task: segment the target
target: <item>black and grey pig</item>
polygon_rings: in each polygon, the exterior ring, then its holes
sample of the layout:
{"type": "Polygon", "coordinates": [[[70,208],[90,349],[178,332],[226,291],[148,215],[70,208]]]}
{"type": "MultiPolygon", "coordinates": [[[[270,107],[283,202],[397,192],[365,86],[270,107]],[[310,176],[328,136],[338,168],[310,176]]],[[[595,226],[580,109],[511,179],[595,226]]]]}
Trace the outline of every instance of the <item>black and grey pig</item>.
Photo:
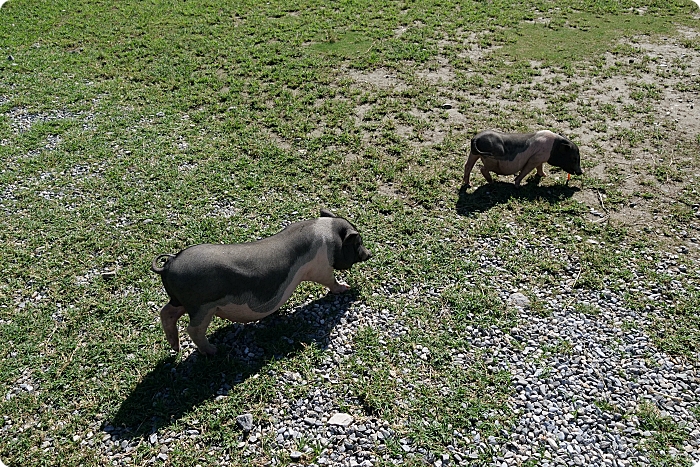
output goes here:
{"type": "Polygon", "coordinates": [[[543,169],[544,162],[563,169],[570,174],[581,175],[580,156],[578,146],[566,138],[547,130],[524,134],[516,133],[505,133],[489,130],[477,134],[471,141],[471,148],[469,157],[465,165],[463,184],[470,187],[470,174],[477,160],[481,159],[483,165],[481,172],[488,183],[493,182],[490,172],[502,175],[512,175],[519,172],[514,181],[516,187],[519,187],[521,182],[532,170],[537,169],[537,175],[541,177],[545,176],[543,169]]]}
{"type": "Polygon", "coordinates": [[[342,293],[349,289],[348,285],[336,280],[333,270],[348,270],[353,264],[368,260],[373,254],[363,246],[360,234],[352,224],[327,210],[321,210],[320,218],[293,223],[275,235],[255,242],[238,244],[203,244],[190,247],[176,254],[160,255],[153,260],[152,270],[160,275],[170,300],[160,312],[161,323],[169,343],[176,352],[180,349],[177,321],[186,312],[190,319],[187,331],[200,351],[208,355],[216,354],[216,347],[206,339],[206,330],[214,315],[236,322],[249,322],[258,320],[271,314],[283,305],[302,281],[313,281],[328,287],[332,293],[342,293]],[[164,257],[166,262],[159,266],[164,257]]]}

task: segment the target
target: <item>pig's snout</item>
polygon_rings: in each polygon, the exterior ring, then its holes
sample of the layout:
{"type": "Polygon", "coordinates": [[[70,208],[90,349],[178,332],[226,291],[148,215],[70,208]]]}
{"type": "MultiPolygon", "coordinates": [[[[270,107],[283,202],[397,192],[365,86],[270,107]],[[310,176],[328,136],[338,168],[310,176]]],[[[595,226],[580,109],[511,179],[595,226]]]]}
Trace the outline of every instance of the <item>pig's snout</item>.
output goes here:
{"type": "Polygon", "coordinates": [[[373,255],[371,251],[366,248],[363,248],[363,250],[360,255],[360,260],[362,261],[366,261],[370,259],[373,255]]]}

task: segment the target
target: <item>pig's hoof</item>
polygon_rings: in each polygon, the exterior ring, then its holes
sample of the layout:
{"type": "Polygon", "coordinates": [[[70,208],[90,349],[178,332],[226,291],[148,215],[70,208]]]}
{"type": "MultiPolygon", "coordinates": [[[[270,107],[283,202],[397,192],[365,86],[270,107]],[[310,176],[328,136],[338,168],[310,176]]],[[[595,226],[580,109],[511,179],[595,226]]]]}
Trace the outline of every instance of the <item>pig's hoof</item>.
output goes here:
{"type": "Polygon", "coordinates": [[[211,344],[207,344],[207,345],[200,348],[199,349],[202,353],[208,356],[212,356],[216,355],[217,351],[217,347],[211,344]]]}
{"type": "Polygon", "coordinates": [[[175,352],[179,352],[180,348],[179,338],[178,336],[166,335],[166,338],[170,346],[175,352]]]}
{"type": "Polygon", "coordinates": [[[331,288],[331,293],[336,294],[340,294],[346,292],[350,290],[350,286],[343,282],[338,282],[332,290],[331,288]]]}

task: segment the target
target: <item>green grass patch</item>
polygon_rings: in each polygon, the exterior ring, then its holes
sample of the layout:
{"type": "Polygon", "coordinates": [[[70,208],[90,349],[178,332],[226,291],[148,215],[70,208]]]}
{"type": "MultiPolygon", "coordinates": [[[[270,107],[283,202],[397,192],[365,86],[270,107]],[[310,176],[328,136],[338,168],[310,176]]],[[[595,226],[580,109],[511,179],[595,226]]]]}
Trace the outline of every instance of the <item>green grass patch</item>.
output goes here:
{"type": "MultiPolygon", "coordinates": [[[[547,66],[569,67],[571,63],[597,56],[609,50],[612,43],[631,35],[665,35],[674,33],[677,25],[672,18],[661,19],[655,15],[628,13],[622,13],[599,15],[589,12],[568,12],[564,11],[538,18],[534,24],[523,24],[504,33],[506,45],[497,53],[510,60],[528,60],[541,61],[547,66]]],[[[675,9],[687,8],[687,4],[679,2],[675,9]]]]}

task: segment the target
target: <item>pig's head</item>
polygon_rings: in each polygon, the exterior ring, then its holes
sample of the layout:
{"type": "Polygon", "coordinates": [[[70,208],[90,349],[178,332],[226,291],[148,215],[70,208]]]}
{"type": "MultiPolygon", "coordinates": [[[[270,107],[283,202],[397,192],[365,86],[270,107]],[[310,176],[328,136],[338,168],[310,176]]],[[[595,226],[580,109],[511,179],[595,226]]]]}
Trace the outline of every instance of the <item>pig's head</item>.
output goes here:
{"type": "Polygon", "coordinates": [[[583,173],[580,164],[580,156],[579,149],[576,144],[565,138],[560,136],[554,142],[548,162],[549,164],[560,168],[573,175],[582,175],[583,173]]]}
{"type": "Polygon", "coordinates": [[[341,241],[339,247],[329,253],[333,260],[332,267],[337,270],[349,270],[353,264],[366,261],[372,257],[372,253],[364,246],[360,235],[354,226],[345,219],[337,216],[327,209],[321,209],[320,214],[321,217],[329,217],[334,219],[333,227],[335,234],[339,236],[341,241]]]}

